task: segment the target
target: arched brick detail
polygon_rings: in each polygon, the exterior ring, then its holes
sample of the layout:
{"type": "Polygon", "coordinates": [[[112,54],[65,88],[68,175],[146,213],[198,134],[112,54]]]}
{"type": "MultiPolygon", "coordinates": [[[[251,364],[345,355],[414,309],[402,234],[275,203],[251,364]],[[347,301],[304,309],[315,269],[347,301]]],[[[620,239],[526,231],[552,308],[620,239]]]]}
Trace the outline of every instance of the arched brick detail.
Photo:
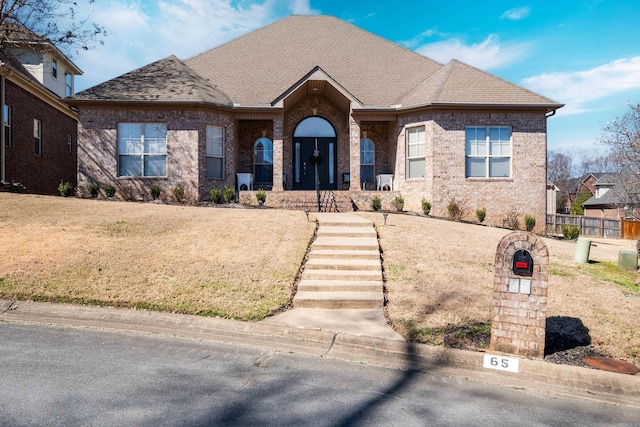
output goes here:
{"type": "Polygon", "coordinates": [[[495,260],[494,301],[490,346],[492,350],[530,357],[540,358],[544,357],[549,259],[549,253],[544,241],[532,233],[521,231],[517,231],[507,235],[502,239],[497,248],[495,260]],[[513,271],[513,259],[515,252],[523,248],[531,254],[533,262],[533,269],[532,276],[518,276],[513,271]],[[530,293],[510,292],[509,287],[510,279],[530,280],[530,293]]]}

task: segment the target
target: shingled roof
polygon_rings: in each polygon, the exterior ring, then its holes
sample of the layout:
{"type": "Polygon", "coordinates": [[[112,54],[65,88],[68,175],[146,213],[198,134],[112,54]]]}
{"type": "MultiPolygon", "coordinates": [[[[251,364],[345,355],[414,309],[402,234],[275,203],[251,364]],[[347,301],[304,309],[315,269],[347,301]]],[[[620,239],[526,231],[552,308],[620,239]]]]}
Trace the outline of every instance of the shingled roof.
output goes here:
{"type": "Polygon", "coordinates": [[[392,110],[430,105],[469,105],[516,106],[554,110],[562,106],[554,101],[455,60],[443,65],[413,51],[331,16],[299,16],[293,15],[181,62],[172,56],[77,94],[73,99],[81,101],[97,100],[126,101],[198,101],[245,107],[271,107],[294,87],[310,76],[310,70],[321,70],[359,103],[355,108],[392,110]]]}
{"type": "Polygon", "coordinates": [[[76,94],[72,99],[82,101],[94,101],[98,100],[130,102],[140,101],[145,102],[151,101],[166,102],[202,102],[221,105],[232,105],[231,100],[227,96],[189,68],[173,55],[145,66],[76,94]]]}

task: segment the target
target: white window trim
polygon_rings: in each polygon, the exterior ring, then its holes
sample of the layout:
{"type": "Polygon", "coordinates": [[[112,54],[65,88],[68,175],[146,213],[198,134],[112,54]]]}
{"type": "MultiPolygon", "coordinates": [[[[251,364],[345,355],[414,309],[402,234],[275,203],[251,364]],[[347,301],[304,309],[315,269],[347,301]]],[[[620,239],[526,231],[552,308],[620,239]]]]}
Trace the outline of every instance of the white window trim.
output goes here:
{"type": "Polygon", "coordinates": [[[12,136],[12,110],[11,106],[5,104],[3,112],[3,119],[4,121],[3,126],[3,130],[5,137],[5,143],[4,141],[6,147],[13,147],[12,136]]]}
{"type": "Polygon", "coordinates": [[[513,173],[513,130],[512,126],[506,125],[471,125],[465,127],[465,179],[486,179],[497,180],[512,179],[513,173]],[[486,150],[486,154],[482,155],[472,155],[468,154],[467,149],[466,133],[468,128],[485,128],[486,132],[485,140],[486,150]],[[509,155],[495,154],[491,154],[490,135],[490,128],[508,128],[510,137],[509,140],[509,155]],[[509,159],[509,176],[490,176],[490,159],[507,158],[509,159]],[[469,158],[484,159],[484,167],[485,171],[484,176],[469,176],[468,174],[466,160],[469,158]]]}
{"type": "Polygon", "coordinates": [[[405,150],[406,155],[405,166],[405,180],[420,180],[424,179],[425,173],[423,169],[421,176],[413,177],[409,177],[409,164],[411,160],[419,160],[421,159],[426,162],[426,126],[424,125],[415,126],[407,127],[405,133],[405,150]],[[409,137],[410,131],[415,129],[422,129],[424,138],[421,142],[410,144],[409,137]],[[410,145],[418,146],[422,144],[425,154],[416,156],[410,156],[409,154],[410,150],[409,149],[410,145]]]}
{"type": "Polygon", "coordinates": [[[362,178],[362,166],[372,166],[373,172],[373,180],[370,184],[375,184],[375,178],[376,174],[375,169],[375,150],[376,152],[375,143],[370,138],[362,137],[360,143],[360,166],[361,170],[360,172],[362,178]],[[367,163],[363,162],[363,141],[366,141],[365,140],[370,142],[372,146],[373,159],[372,163],[367,163]]]}
{"type": "Polygon", "coordinates": [[[42,156],[42,124],[40,120],[36,119],[34,119],[34,134],[33,132],[34,140],[34,154],[37,156],[42,156]],[[37,151],[36,148],[36,142],[37,144],[37,151]]]}
{"type": "Polygon", "coordinates": [[[163,125],[165,129],[165,149],[164,153],[148,153],[143,151],[143,153],[137,153],[134,155],[142,155],[141,175],[120,175],[120,156],[130,156],[135,154],[131,153],[121,153],[119,145],[120,143],[120,139],[119,128],[118,131],[117,140],[118,146],[117,151],[118,159],[117,170],[119,178],[167,178],[167,142],[168,137],[166,133],[168,130],[166,123],[156,122],[119,122],[118,127],[125,124],[130,125],[141,125],[141,142],[144,148],[144,142],[145,138],[144,129],[145,125],[163,125]],[[145,175],[145,166],[144,168],[145,157],[150,156],[162,156],[163,154],[165,158],[165,176],[145,175]]]}
{"type": "Polygon", "coordinates": [[[73,76],[70,72],[65,72],[65,96],[69,97],[73,96],[74,92],[73,87],[73,76]],[[68,79],[69,77],[70,81],[69,83],[68,79]]]}
{"type": "MultiPolygon", "coordinates": [[[[256,179],[258,175],[256,171],[258,166],[270,166],[273,168],[273,161],[271,163],[267,162],[257,163],[256,161],[257,147],[258,143],[262,143],[264,139],[265,140],[269,141],[270,147],[271,145],[271,150],[265,150],[263,145],[263,152],[271,152],[271,158],[273,159],[273,141],[266,137],[261,137],[254,142],[253,155],[254,167],[253,172],[256,179]]],[[[273,174],[271,180],[266,182],[268,184],[273,182],[273,174]]],[[[264,153],[263,158],[264,160],[264,153]]]]}
{"type": "Polygon", "coordinates": [[[58,64],[56,59],[54,58],[51,63],[52,69],[52,78],[57,80],[58,70],[58,64]]]}
{"type": "MultiPolygon", "coordinates": [[[[221,180],[225,178],[225,135],[226,131],[225,127],[216,125],[207,125],[207,129],[212,128],[216,128],[221,129],[222,140],[221,155],[219,156],[214,155],[210,155],[206,153],[206,147],[209,143],[208,139],[205,142],[205,152],[206,158],[213,158],[222,160],[222,165],[220,173],[220,176],[210,176],[208,168],[206,168],[206,161],[205,164],[205,175],[207,179],[216,179],[221,180]]],[[[209,132],[205,132],[205,138],[206,140],[209,132]]],[[[212,144],[215,144],[215,141],[211,141],[212,144]]]]}

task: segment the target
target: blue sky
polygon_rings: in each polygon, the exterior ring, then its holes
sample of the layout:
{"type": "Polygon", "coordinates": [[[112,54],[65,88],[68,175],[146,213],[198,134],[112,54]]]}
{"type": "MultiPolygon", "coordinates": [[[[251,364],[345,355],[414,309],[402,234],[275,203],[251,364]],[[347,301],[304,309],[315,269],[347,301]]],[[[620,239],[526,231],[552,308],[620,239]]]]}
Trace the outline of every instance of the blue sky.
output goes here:
{"type": "Polygon", "coordinates": [[[567,105],[548,121],[548,149],[573,154],[602,152],[603,146],[596,144],[606,123],[626,113],[627,103],[640,104],[640,3],[636,0],[480,1],[414,1],[256,0],[99,0],[91,6],[91,19],[107,29],[105,44],[72,58],[85,74],[76,80],[76,91],[82,90],[172,54],[185,59],[292,14],[321,14],[332,15],[443,63],[455,58],[567,105]]]}

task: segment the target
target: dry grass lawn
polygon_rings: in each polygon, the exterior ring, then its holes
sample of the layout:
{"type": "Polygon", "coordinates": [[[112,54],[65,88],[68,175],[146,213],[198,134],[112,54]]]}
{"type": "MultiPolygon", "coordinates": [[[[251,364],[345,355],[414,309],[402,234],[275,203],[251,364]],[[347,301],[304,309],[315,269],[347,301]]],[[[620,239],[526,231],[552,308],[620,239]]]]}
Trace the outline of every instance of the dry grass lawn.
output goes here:
{"type": "Polygon", "coordinates": [[[101,304],[220,316],[239,319],[261,319],[289,303],[292,286],[314,230],[314,224],[306,221],[304,212],[272,210],[209,208],[154,204],[128,203],[0,193],[0,245],[3,255],[0,261],[0,298],[9,298],[101,304]]]}
{"type": "MultiPolygon", "coordinates": [[[[361,213],[376,223],[379,233],[387,279],[388,315],[393,324],[406,336],[410,325],[427,342],[440,343],[447,327],[456,326],[488,324],[492,310],[494,259],[498,243],[510,230],[409,215],[389,215],[386,228],[380,213],[361,213]]],[[[574,262],[576,242],[544,238],[550,254],[550,268],[547,317],[562,316],[577,318],[588,328],[593,344],[609,354],[640,364],[640,330],[637,324],[640,317],[640,296],[637,273],[620,271],[617,267],[618,250],[635,250],[635,241],[597,239],[592,245],[589,264],[578,264],[574,262]],[[624,296],[630,294],[637,297],[624,296]]]]}
{"type": "MultiPolygon", "coordinates": [[[[192,207],[146,203],[128,203],[0,193],[0,298],[10,298],[100,304],[219,316],[248,320],[261,319],[288,304],[293,284],[314,230],[314,224],[300,211],[192,207]]],[[[495,249],[507,230],[409,215],[390,215],[385,227],[380,213],[360,213],[375,221],[379,232],[387,280],[388,317],[400,332],[419,341],[440,344],[445,333],[458,326],[477,326],[485,329],[491,315],[495,249]]],[[[624,296],[630,294],[639,295],[636,273],[619,271],[616,266],[619,249],[635,250],[635,241],[600,240],[591,248],[591,265],[574,264],[575,243],[545,238],[550,254],[548,317],[565,316],[580,319],[588,329],[593,343],[609,354],[640,364],[640,331],[636,325],[640,315],[640,298],[624,296]]]]}

